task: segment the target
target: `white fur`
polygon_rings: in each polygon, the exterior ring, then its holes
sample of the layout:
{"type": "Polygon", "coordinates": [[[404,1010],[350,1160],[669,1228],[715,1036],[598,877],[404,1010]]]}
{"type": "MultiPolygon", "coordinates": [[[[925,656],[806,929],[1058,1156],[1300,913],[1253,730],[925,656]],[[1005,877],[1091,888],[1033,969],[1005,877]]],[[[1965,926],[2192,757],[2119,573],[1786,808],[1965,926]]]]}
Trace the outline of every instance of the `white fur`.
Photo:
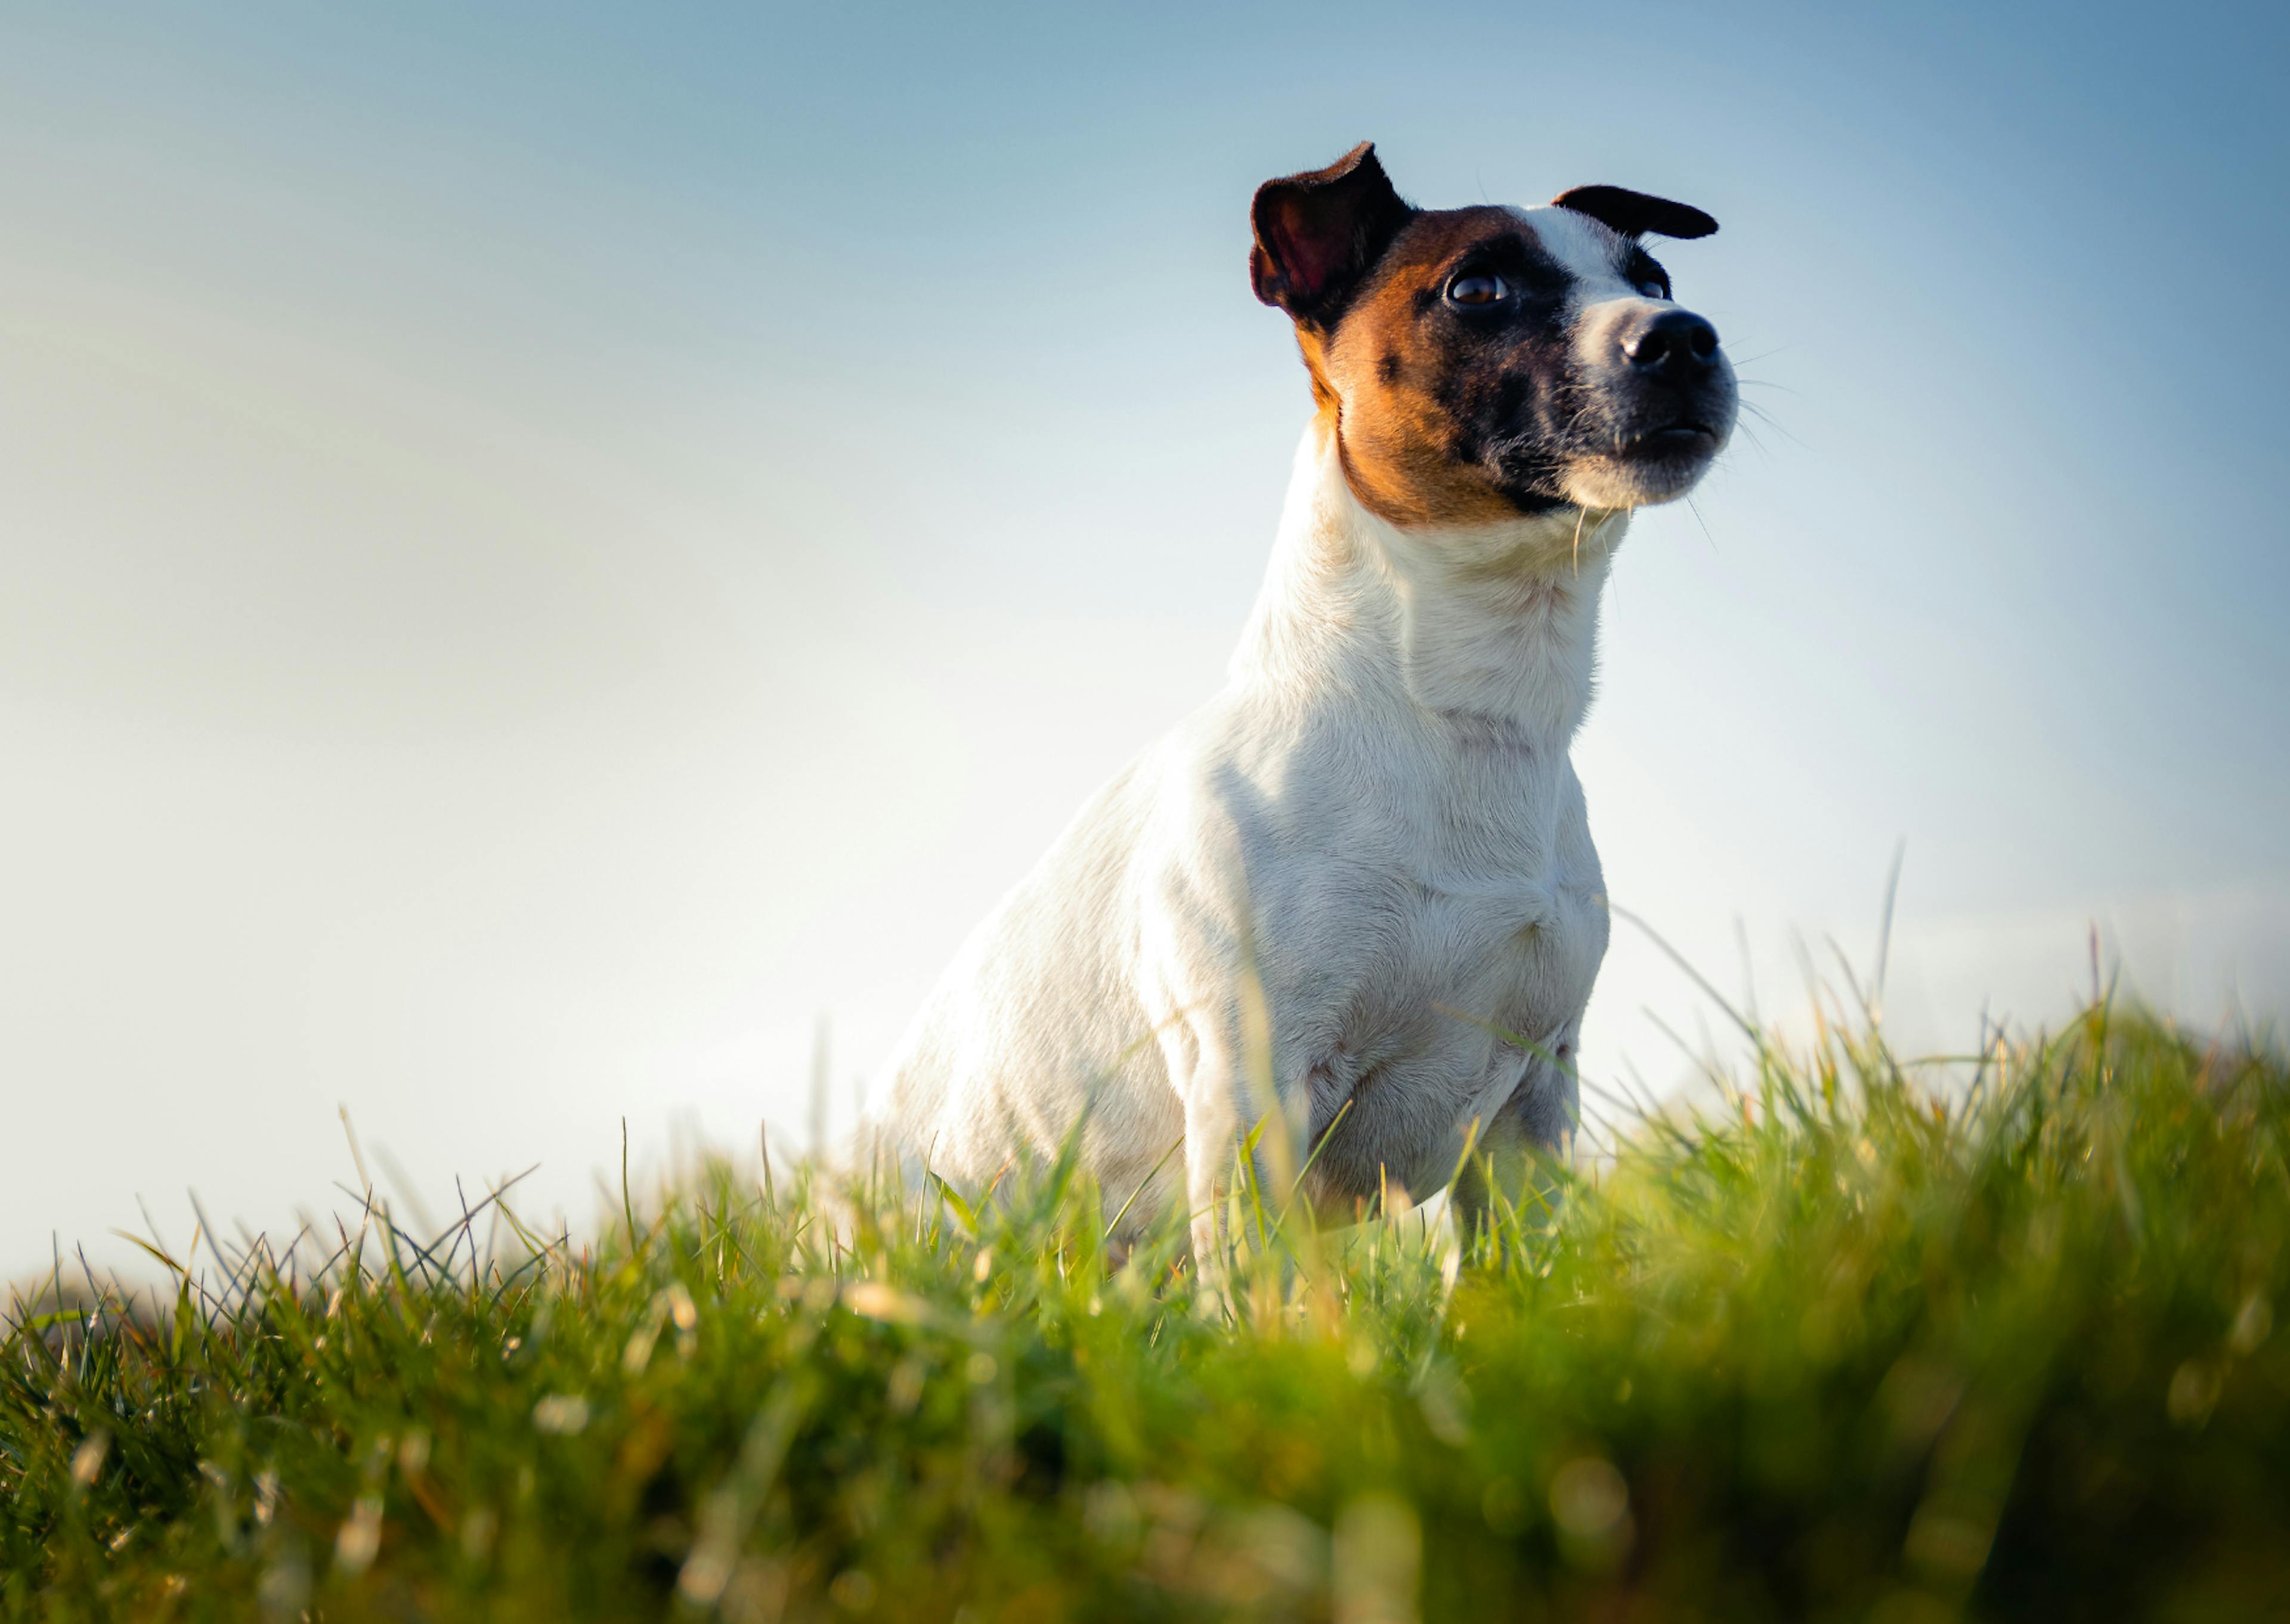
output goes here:
{"type": "MultiPolygon", "coordinates": [[[[1269,1102],[1247,1100],[1243,1014],[1252,964],[1269,1014],[1269,1073],[1285,1093],[1309,1087],[1316,1124],[1353,1105],[1326,1155],[1373,1189],[1375,1169],[1421,1196],[1452,1176],[1474,1118],[1492,1140],[1509,1105],[1525,1138],[1554,1145],[1570,1126],[1577,1095],[1569,1073],[1491,1035],[1489,1025],[1567,1055],[1608,936],[1600,871],[1567,749],[1589,700],[1599,592],[1626,518],[1554,516],[1459,532],[1402,532],[1362,508],[1341,473],[1331,435],[1316,425],[1301,447],[1269,577],[1222,693],[1116,778],[966,942],[918,1017],[896,1060],[891,1124],[901,1150],[957,1182],[989,1180],[1022,1147],[1051,1157],[1087,1107],[1084,1157],[1117,1204],[1181,1140],[1184,1198],[1201,1225],[1233,1164],[1235,1140],[1269,1102]]],[[[1156,1212],[1174,1180],[1165,1172],[1129,1211],[1131,1228],[1156,1212]]]]}

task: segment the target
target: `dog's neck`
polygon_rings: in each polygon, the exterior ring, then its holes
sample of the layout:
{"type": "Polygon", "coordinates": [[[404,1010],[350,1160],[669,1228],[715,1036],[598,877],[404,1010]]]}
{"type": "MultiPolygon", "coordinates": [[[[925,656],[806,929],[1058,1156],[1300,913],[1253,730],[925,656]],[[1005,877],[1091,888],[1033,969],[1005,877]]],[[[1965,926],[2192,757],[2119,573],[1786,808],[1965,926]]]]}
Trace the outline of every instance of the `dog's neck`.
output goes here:
{"type": "Polygon", "coordinates": [[[1299,450],[1270,567],[1232,666],[1237,683],[1395,699],[1429,722],[1444,721],[1474,731],[1492,729],[1563,749],[1583,718],[1591,693],[1600,592],[1629,515],[1564,512],[1469,528],[1402,530],[1362,506],[1343,474],[1337,435],[1325,417],[1316,420],[1299,450]]]}

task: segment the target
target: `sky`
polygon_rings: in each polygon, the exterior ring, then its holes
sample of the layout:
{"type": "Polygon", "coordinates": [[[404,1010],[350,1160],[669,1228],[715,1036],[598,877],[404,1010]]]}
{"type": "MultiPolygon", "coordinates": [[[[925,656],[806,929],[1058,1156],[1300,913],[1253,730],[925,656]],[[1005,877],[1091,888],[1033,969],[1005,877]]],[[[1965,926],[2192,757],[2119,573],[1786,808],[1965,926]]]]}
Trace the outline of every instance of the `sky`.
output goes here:
{"type": "MultiPolygon", "coordinates": [[[[1262,569],[1309,396],[1285,320],[1248,293],[1246,204],[1253,186],[1372,139],[1403,193],[1426,206],[1542,200],[1573,184],[1619,183],[1707,208],[1721,233],[1661,250],[1681,297],[1723,332],[1754,411],[1693,501],[1640,516],[1608,590],[1599,699],[1576,749],[1613,896],[1734,1001],[1797,1020],[1809,983],[1874,970],[1889,865],[1903,854],[1883,1006],[1904,1047],[1962,1051],[1991,1019],[2051,1020],[2101,967],[2190,1022],[2262,1022],[2290,1012],[2290,556],[2279,493],[2290,130],[2276,103],[2290,16],[2271,6],[532,7],[15,8],[0,23],[0,1276],[45,1266],[53,1244],[124,1264],[146,1218],[180,1251],[194,1217],[277,1233],[347,1204],[346,1110],[386,1185],[435,1214],[532,1163],[526,1209],[587,1220],[627,1136],[640,1173],[706,1145],[801,1144],[821,1023],[837,1126],[957,941],[1124,759],[1213,691],[1262,569]]],[[[1725,1016],[1644,932],[1622,924],[1589,1010],[1585,1069],[1672,1088],[1725,1016]]]]}

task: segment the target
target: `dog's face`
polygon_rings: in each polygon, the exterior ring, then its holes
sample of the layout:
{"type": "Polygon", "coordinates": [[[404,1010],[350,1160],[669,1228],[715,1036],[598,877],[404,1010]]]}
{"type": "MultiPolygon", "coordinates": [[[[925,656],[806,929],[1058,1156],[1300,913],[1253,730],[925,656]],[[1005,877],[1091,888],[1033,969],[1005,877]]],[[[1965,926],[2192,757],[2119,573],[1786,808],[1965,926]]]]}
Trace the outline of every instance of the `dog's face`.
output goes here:
{"type": "Polygon", "coordinates": [[[1669,276],[1639,244],[1641,236],[1706,236],[1717,224],[1699,210],[1611,187],[1578,188],[1546,208],[1418,211],[1399,199],[1366,142],[1327,169],[1267,182],[1254,198],[1252,278],[1259,297],[1292,316],[1321,410],[1333,415],[1345,469],[1359,499],[1377,515],[1403,526],[1466,524],[1573,508],[1618,509],[1669,500],[1687,492],[1724,445],[1734,423],[1737,386],[1713,326],[1673,302],[1669,276]]]}

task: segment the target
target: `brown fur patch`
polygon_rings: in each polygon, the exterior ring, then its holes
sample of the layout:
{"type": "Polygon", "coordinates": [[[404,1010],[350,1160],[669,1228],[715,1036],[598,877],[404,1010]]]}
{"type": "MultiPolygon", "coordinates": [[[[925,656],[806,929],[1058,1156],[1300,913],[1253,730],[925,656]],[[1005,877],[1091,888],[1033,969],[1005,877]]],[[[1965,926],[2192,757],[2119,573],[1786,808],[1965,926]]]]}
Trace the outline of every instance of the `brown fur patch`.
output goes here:
{"type": "Polygon", "coordinates": [[[1456,403],[1501,388],[1504,346],[1445,317],[1439,302],[1452,269],[1476,248],[1499,239],[1533,236],[1505,208],[1449,208],[1420,215],[1397,236],[1330,335],[1299,326],[1299,338],[1321,413],[1332,414],[1351,488],[1371,512],[1395,524],[1485,524],[1521,511],[1493,468],[1456,455],[1456,403]]]}

